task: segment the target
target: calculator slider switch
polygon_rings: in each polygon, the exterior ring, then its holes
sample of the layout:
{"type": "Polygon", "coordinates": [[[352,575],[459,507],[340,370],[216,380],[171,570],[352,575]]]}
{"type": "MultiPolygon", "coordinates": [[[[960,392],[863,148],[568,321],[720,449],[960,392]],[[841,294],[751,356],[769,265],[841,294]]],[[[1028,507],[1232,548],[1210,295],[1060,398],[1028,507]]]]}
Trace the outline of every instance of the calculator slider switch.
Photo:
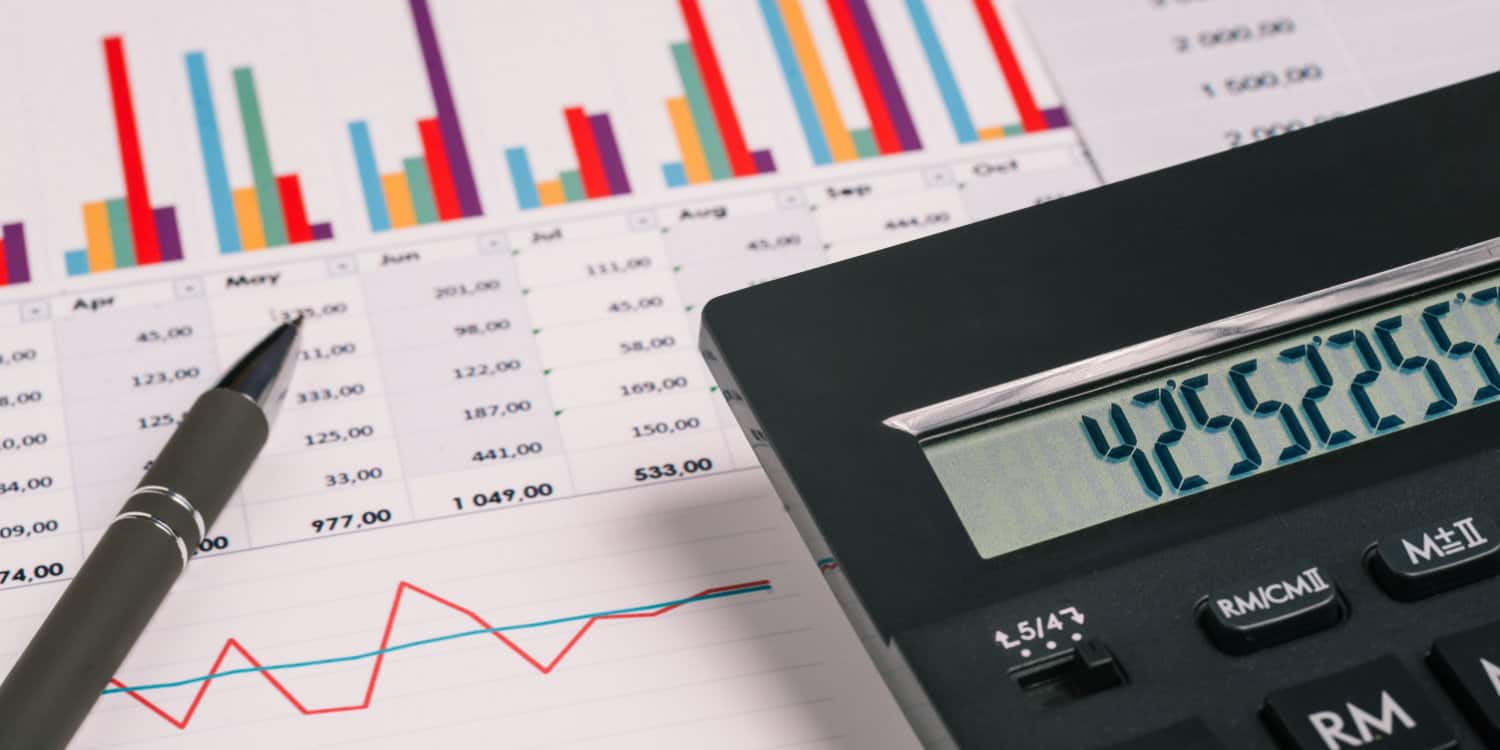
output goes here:
{"type": "Polygon", "coordinates": [[[1474,514],[1427,525],[1380,539],[1367,553],[1370,572],[1382,589],[1393,598],[1403,601],[1417,600],[1492,576],[1500,571],[1500,527],[1488,517],[1474,514]]]}

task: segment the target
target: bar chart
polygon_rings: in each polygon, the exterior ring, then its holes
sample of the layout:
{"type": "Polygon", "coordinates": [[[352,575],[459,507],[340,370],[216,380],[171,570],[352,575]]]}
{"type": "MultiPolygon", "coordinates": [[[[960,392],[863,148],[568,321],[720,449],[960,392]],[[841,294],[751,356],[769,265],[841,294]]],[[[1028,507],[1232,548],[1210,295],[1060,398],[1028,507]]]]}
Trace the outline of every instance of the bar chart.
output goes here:
{"type": "Polygon", "coordinates": [[[182,260],[182,249],[175,206],[152,206],[122,37],[110,36],[102,41],[107,71],[125,190],[125,196],[84,204],[82,208],[86,239],[86,247],[67,251],[64,256],[67,275],[73,276],[182,260]]]}
{"type": "Polygon", "coordinates": [[[28,283],[31,279],[24,225],[18,222],[0,224],[0,287],[28,283]]]}
{"type": "Polygon", "coordinates": [[[770,150],[750,151],[745,138],[698,0],[680,0],[681,13],[688,31],[689,41],[671,43],[670,50],[683,90],[683,95],[666,100],[666,107],[681,153],[681,160],[662,164],[664,179],[669,187],[681,187],[687,185],[774,172],[776,165],[770,150]]]}
{"type": "Polygon", "coordinates": [[[278,174],[273,167],[262,107],[253,71],[250,67],[237,67],[231,70],[243,135],[253,178],[251,187],[231,188],[214,97],[204,51],[187,53],[185,60],[205,176],[207,182],[220,252],[226,254],[258,250],[333,238],[332,225],[326,222],[310,224],[299,174],[278,174]]]}
{"type": "Polygon", "coordinates": [[[562,111],[577,162],[577,168],[560,172],[557,179],[536,182],[527,148],[520,146],[506,148],[505,156],[519,207],[524,210],[598,198],[630,194],[631,189],[612,122],[608,113],[589,114],[581,107],[569,107],[562,111]]]}
{"type": "Polygon", "coordinates": [[[402,158],[400,171],[380,172],[368,121],[358,120],[348,123],[348,131],[358,167],[361,188],[371,230],[376,232],[482,215],[482,206],[450,83],[427,0],[410,0],[409,6],[436,114],[416,121],[423,149],[423,155],[402,158]]]}
{"type": "MultiPolygon", "coordinates": [[[[993,0],[973,0],[974,21],[983,31],[1017,114],[1017,121],[983,126],[976,125],[967,99],[956,75],[943,40],[944,31],[935,24],[927,0],[905,0],[906,6],[957,139],[963,144],[1066,127],[1070,124],[1065,110],[1060,106],[1043,109],[1039,106],[1017,54],[1015,46],[993,0]]],[[[975,85],[969,91],[984,90],[975,85]]]]}
{"type": "Polygon", "coordinates": [[[868,127],[850,127],[834,94],[828,72],[800,0],[759,0],[760,8],[814,163],[819,165],[920,150],[922,143],[884,42],[866,0],[828,0],[827,7],[869,123],[868,127]]]}

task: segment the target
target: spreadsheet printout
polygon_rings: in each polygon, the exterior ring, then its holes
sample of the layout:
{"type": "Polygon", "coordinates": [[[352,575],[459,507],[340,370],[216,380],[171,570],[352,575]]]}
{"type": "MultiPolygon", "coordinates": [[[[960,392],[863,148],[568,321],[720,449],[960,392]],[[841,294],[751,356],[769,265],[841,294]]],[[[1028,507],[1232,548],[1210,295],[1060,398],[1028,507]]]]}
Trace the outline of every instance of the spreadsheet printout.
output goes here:
{"type": "Polygon", "coordinates": [[[195,396],[275,323],[304,318],[304,348],[288,402],[258,463],[78,736],[76,747],[536,747],[904,748],[942,745],[940,723],[912,684],[888,690],[860,646],[880,636],[847,623],[825,581],[839,585],[839,563],[800,541],[696,352],[697,313],[711,296],[1096,186],[1098,180],[1010,0],[651,0],[636,3],[377,0],[356,5],[280,0],[232,6],[160,0],[142,4],[0,4],[0,399],[0,672],[10,665],[195,396]]]}
{"type": "Polygon", "coordinates": [[[1500,52],[1490,38],[1500,23],[1500,4],[1489,0],[1432,0],[1420,3],[1376,0],[1025,0],[1019,8],[1026,25],[1045,54],[1046,65],[1067,101],[1068,110],[1105,178],[1114,181],[1311,126],[1346,114],[1500,70],[1500,52]]]}

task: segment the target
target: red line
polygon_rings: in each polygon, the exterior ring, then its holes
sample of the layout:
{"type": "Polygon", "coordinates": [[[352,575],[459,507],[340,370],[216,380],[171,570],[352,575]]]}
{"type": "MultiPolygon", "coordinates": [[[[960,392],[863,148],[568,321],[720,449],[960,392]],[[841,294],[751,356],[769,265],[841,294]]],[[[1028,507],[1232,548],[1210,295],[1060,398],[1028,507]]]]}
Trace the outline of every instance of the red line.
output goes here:
{"type": "Polygon", "coordinates": [[[6,286],[9,282],[9,272],[5,254],[5,242],[0,238],[0,286],[6,286]]]}
{"type": "Polygon", "coordinates": [[[1043,131],[1047,129],[1046,121],[1037,106],[995,7],[990,0],[974,0],[974,4],[1019,113],[1023,129],[1027,132],[1043,131]]]}
{"type": "MultiPolygon", "coordinates": [[[[501,632],[492,633],[497,640],[543,675],[550,674],[588,631],[599,621],[655,618],[679,608],[689,602],[680,602],[649,611],[594,616],[586,620],[553,658],[544,664],[501,632]]],[[[191,721],[231,649],[237,652],[253,667],[264,666],[243,645],[232,637],[227,639],[208,672],[210,678],[202,682],[182,717],[178,719],[140,693],[128,692],[130,697],[178,729],[185,729],[191,721]]],[[[370,708],[386,654],[382,653],[375,657],[362,700],[353,704],[315,708],[307,707],[279,680],[269,671],[258,672],[269,684],[301,714],[305,716],[363,710],[370,708]]],[[[410,591],[463,614],[484,629],[495,628],[476,612],[403,580],[397,587],[383,630],[379,650],[389,648],[404,592],[410,591]]],[[[704,590],[687,598],[692,599],[741,589],[770,585],[770,580],[758,580],[704,590]]],[[[129,686],[115,677],[109,684],[128,690],[129,686]]]]}
{"type": "Polygon", "coordinates": [[[453,176],[438,120],[434,117],[418,121],[419,130],[433,186],[434,198],[440,220],[461,219],[462,213],[453,176]]]}
{"type": "Polygon", "coordinates": [[[579,165],[579,170],[585,193],[588,198],[606,197],[611,194],[599,150],[586,114],[581,107],[570,107],[563,110],[579,165]]]}
{"type": "Polygon", "coordinates": [[[313,239],[307,215],[299,177],[295,174],[276,177],[276,181],[282,204],[289,243],[309,242],[313,239]]]}
{"type": "Polygon", "coordinates": [[[141,150],[131,91],[121,38],[117,36],[105,37],[103,43],[115,118],[115,122],[125,185],[126,199],[135,248],[137,263],[142,265],[161,262],[160,245],[151,206],[141,150]]]}
{"type": "Polygon", "coordinates": [[[900,153],[903,149],[864,45],[854,21],[846,0],[828,0],[828,4],[870,120],[871,130],[879,150],[883,154],[900,153]]]}
{"type": "Polygon", "coordinates": [[[698,62],[704,85],[722,137],[733,174],[737,176],[753,175],[757,173],[753,158],[750,154],[717,59],[716,54],[697,0],[680,0],[680,7],[688,33],[691,46],[698,62]]]}

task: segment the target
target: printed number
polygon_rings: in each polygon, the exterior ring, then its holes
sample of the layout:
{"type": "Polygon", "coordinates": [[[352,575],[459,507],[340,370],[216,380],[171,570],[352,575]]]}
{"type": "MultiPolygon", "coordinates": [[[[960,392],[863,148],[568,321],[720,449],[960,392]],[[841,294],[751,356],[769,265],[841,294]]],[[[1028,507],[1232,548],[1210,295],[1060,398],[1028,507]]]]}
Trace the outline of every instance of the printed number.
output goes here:
{"type": "Polygon", "coordinates": [[[64,573],[64,566],[60,561],[46,564],[37,565],[31,568],[0,569],[0,585],[16,583],[23,583],[58,577],[64,573]]]}
{"type": "Polygon", "coordinates": [[[713,462],[707,457],[685,460],[679,464],[669,463],[634,468],[634,480],[640,482],[688,475],[710,471],[713,467],[713,462]]]}
{"type": "Polygon", "coordinates": [[[554,486],[544,482],[533,485],[527,485],[520,488],[509,488],[477,493],[467,498],[455,495],[452,499],[457,510],[463,510],[467,507],[480,508],[493,505],[500,505],[537,498],[548,497],[554,494],[554,486]]]}

